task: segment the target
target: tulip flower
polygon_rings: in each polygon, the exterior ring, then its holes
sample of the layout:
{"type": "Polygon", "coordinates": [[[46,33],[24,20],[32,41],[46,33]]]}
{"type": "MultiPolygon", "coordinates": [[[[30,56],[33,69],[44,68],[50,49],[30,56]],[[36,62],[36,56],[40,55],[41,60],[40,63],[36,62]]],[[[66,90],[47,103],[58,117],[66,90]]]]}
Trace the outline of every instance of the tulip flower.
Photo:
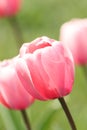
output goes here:
{"type": "Polygon", "coordinates": [[[19,78],[15,70],[14,65],[16,64],[17,58],[18,57],[14,58],[10,60],[6,60],[2,62],[0,62],[0,103],[4,105],[9,108],[13,109],[17,109],[19,110],[24,109],[33,103],[34,99],[25,89],[21,83],[19,78]]]}
{"type": "Polygon", "coordinates": [[[0,0],[0,17],[6,17],[15,15],[19,10],[20,9],[21,1],[22,0],[0,0]]]}
{"type": "Polygon", "coordinates": [[[46,100],[58,98],[65,96],[71,92],[74,80],[74,64],[72,56],[69,50],[63,46],[60,42],[57,41],[44,36],[39,38],[38,38],[33,41],[29,43],[26,43],[21,47],[20,52],[20,61],[19,59],[15,67],[18,75],[18,77],[22,83],[25,89],[34,97],[41,100],[46,100]]]}
{"type": "Polygon", "coordinates": [[[75,63],[79,65],[82,65],[87,63],[87,19],[75,19],[73,20],[72,20],[63,24],[60,29],[60,39],[63,45],[69,48],[72,53],[75,63]]]}
{"type": "Polygon", "coordinates": [[[65,48],[61,42],[59,42],[53,39],[43,36],[43,37],[38,38],[33,41],[29,43],[26,43],[21,47],[19,57],[17,64],[15,64],[15,69],[20,80],[23,86],[29,94],[30,94],[35,98],[39,99],[40,100],[46,100],[58,98],[61,105],[66,115],[72,130],[76,130],[76,126],[71,114],[63,97],[70,93],[72,90],[72,88],[74,80],[74,63],[72,55],[69,49],[65,48]]]}

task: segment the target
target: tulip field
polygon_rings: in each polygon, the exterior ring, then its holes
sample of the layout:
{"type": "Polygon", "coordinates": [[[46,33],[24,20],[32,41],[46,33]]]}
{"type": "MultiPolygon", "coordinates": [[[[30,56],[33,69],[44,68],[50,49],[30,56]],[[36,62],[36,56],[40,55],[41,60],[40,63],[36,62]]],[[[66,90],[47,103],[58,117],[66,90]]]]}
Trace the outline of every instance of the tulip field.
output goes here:
{"type": "Polygon", "coordinates": [[[72,130],[87,130],[87,1],[85,0],[47,0],[9,0],[1,0],[0,7],[0,130],[72,130]],[[61,29],[61,26],[66,23],[64,27],[66,27],[61,29]],[[65,106],[63,105],[65,100],[65,106]]]}

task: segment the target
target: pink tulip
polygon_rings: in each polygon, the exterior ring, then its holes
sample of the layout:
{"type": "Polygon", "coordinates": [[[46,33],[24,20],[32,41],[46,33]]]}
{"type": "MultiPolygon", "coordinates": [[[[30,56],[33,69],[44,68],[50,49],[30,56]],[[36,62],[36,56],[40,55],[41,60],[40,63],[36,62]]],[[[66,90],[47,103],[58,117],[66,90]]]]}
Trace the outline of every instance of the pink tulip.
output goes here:
{"type": "Polygon", "coordinates": [[[72,87],[74,80],[74,65],[72,56],[69,50],[64,47],[61,43],[55,40],[51,39],[47,37],[41,37],[36,39],[30,43],[26,43],[21,47],[20,52],[20,58],[17,63],[16,65],[16,69],[18,76],[24,87],[30,94],[36,98],[41,100],[45,100],[57,98],[62,97],[70,93],[72,89],[72,87]]]}
{"type": "Polygon", "coordinates": [[[32,102],[33,104],[34,99],[25,89],[21,83],[21,82],[18,76],[17,75],[15,68],[16,67],[14,67],[18,59],[17,58],[13,58],[15,59],[8,60],[1,62],[0,63],[0,103],[4,105],[9,108],[14,109],[24,109],[29,106],[31,105],[32,102]]]}
{"type": "Polygon", "coordinates": [[[6,17],[15,15],[19,10],[21,5],[21,0],[0,0],[0,17],[6,17]]]}
{"type": "Polygon", "coordinates": [[[62,25],[62,26],[60,30],[60,39],[64,45],[68,47],[71,51],[74,58],[76,64],[81,64],[79,65],[86,64],[87,62],[87,19],[74,19],[76,20],[72,20],[62,25]]]}

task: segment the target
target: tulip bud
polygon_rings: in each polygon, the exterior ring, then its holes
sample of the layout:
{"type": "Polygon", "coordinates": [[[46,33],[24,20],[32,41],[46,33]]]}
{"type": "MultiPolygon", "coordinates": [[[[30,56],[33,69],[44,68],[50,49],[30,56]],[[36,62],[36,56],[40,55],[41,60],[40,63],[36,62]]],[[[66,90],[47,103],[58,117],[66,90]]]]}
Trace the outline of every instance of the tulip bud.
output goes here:
{"type": "Polygon", "coordinates": [[[20,52],[20,60],[18,60],[18,61],[15,68],[16,68],[17,74],[22,84],[27,91],[28,92],[34,97],[41,100],[45,100],[59,98],[65,96],[71,92],[74,80],[74,64],[71,52],[67,49],[59,42],[53,39],[51,39],[47,37],[40,37],[29,43],[26,43],[21,47],[20,52]]]}
{"type": "Polygon", "coordinates": [[[21,5],[21,0],[0,0],[0,17],[6,17],[15,15],[19,10],[21,5]]]}
{"type": "Polygon", "coordinates": [[[17,58],[17,57],[10,60],[8,60],[1,62],[0,63],[0,103],[4,105],[9,108],[14,109],[24,109],[32,104],[30,103],[33,103],[34,99],[25,89],[21,83],[19,77],[17,75],[14,65],[16,64],[17,58]]]}
{"type": "Polygon", "coordinates": [[[60,31],[60,40],[62,41],[63,45],[69,48],[72,53],[74,59],[76,64],[83,65],[81,64],[86,64],[87,62],[87,19],[76,19],[72,20],[68,22],[67,22],[61,26],[60,31]]]}

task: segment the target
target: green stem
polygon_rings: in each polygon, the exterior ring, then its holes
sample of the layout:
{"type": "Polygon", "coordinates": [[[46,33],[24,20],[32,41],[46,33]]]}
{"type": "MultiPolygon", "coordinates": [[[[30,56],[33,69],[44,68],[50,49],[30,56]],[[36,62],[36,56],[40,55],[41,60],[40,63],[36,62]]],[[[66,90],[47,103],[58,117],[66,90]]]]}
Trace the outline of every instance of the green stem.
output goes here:
{"type": "Polygon", "coordinates": [[[75,127],[75,123],[70,112],[66,103],[64,99],[65,98],[60,98],[58,99],[66,115],[70,125],[72,129],[73,130],[77,130],[76,125],[75,127]]]}
{"type": "Polygon", "coordinates": [[[25,110],[21,110],[22,116],[26,126],[27,130],[31,130],[31,128],[30,124],[29,119],[25,110]]]}
{"type": "Polygon", "coordinates": [[[24,42],[24,41],[21,29],[18,21],[16,17],[14,16],[9,18],[8,19],[8,20],[13,30],[15,37],[18,43],[17,46],[19,49],[20,47],[24,42]]]}

